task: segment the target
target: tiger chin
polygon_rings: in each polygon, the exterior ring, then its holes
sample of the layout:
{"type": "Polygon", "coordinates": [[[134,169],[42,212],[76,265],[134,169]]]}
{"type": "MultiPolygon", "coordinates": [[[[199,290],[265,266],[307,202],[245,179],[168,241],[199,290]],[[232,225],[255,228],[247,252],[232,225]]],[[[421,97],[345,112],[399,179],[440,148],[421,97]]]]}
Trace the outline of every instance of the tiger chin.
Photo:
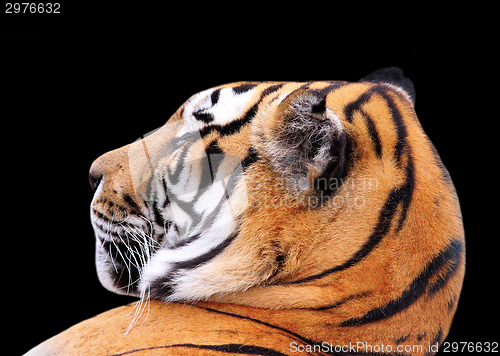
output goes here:
{"type": "MultiPolygon", "coordinates": [[[[424,132],[414,111],[415,89],[399,68],[386,68],[373,73],[355,83],[340,81],[312,82],[241,82],[219,86],[196,94],[180,107],[165,125],[133,143],[100,156],[91,166],[90,179],[95,194],[91,204],[91,220],[96,239],[96,262],[99,280],[109,290],[151,301],[151,311],[144,323],[165,323],[155,341],[116,342],[109,354],[150,351],[165,354],[202,354],[206,352],[291,355],[301,350],[323,354],[353,354],[352,348],[344,350],[343,346],[356,344],[358,354],[435,354],[449,331],[458,302],[465,270],[465,241],[460,209],[454,186],[434,146],[424,132]],[[190,331],[174,331],[173,321],[190,331]],[[219,331],[231,324],[231,333],[219,331]]],[[[116,312],[107,318],[119,324],[116,312]]],[[[130,331],[141,335],[141,326],[130,331]]]]}

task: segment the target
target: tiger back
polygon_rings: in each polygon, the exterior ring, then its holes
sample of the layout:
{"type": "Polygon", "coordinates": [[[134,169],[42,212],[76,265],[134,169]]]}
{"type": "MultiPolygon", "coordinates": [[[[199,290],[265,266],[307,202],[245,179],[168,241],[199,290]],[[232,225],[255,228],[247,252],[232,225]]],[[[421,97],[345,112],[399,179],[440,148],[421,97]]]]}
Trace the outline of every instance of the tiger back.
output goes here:
{"type": "Polygon", "coordinates": [[[96,238],[96,264],[100,282],[109,290],[142,298],[136,305],[115,309],[82,323],[40,345],[38,349],[113,355],[250,354],[268,355],[323,354],[423,355],[436,353],[449,330],[457,306],[465,270],[465,241],[459,204],[451,178],[415,115],[413,84],[395,67],[372,73],[358,82],[239,82],[206,90],[191,97],[163,127],[131,144],[101,156],[91,166],[90,177],[95,193],[91,206],[91,218],[96,238]]]}

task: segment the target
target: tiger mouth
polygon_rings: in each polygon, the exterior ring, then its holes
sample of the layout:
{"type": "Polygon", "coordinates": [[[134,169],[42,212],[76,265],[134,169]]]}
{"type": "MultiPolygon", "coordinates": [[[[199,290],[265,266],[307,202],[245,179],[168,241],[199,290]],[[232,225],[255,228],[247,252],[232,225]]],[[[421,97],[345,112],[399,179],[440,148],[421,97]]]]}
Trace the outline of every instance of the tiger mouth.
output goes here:
{"type": "Polygon", "coordinates": [[[142,242],[135,238],[128,236],[123,237],[118,241],[114,239],[106,240],[98,236],[98,239],[102,248],[106,253],[108,261],[108,272],[113,281],[114,286],[120,294],[135,295],[139,295],[139,283],[141,279],[143,269],[158,249],[153,247],[146,242],[142,242]]]}

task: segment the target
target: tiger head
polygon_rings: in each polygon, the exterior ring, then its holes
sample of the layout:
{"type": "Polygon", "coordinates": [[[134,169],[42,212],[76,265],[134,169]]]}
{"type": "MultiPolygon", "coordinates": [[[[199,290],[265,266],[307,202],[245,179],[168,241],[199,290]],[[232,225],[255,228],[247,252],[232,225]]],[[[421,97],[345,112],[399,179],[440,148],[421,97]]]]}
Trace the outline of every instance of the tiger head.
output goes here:
{"type": "Polygon", "coordinates": [[[415,115],[413,85],[398,68],[376,71],[358,82],[242,82],[220,86],[195,94],[160,128],[133,143],[100,156],[91,166],[90,179],[95,194],[91,204],[91,219],[96,238],[96,264],[100,282],[110,291],[169,302],[206,300],[275,309],[299,308],[336,309],[330,321],[346,326],[362,325],[394,317],[402,323],[428,324],[447,331],[456,307],[464,273],[464,236],[459,205],[451,179],[415,115]]]}

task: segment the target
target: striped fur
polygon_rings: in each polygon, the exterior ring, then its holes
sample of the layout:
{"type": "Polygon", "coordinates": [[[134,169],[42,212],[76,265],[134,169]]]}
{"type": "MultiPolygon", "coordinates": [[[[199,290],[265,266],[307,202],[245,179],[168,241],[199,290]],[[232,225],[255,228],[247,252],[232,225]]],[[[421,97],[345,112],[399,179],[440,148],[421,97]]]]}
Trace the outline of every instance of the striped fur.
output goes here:
{"type": "Polygon", "coordinates": [[[465,244],[459,204],[451,179],[415,115],[413,84],[396,68],[381,70],[356,83],[338,82],[276,83],[240,82],[209,89],[190,98],[162,128],[134,143],[101,156],[91,167],[91,182],[96,190],[90,211],[96,236],[96,263],[101,284],[115,292],[168,303],[150,302],[149,314],[141,326],[130,328],[127,338],[121,338],[131,317],[119,319],[133,306],[113,310],[70,329],[41,346],[91,351],[72,342],[92,337],[104,322],[122,326],[97,336],[100,354],[124,355],[199,354],[293,355],[303,351],[312,354],[433,354],[446,337],[457,305],[465,269],[465,244]]]}

